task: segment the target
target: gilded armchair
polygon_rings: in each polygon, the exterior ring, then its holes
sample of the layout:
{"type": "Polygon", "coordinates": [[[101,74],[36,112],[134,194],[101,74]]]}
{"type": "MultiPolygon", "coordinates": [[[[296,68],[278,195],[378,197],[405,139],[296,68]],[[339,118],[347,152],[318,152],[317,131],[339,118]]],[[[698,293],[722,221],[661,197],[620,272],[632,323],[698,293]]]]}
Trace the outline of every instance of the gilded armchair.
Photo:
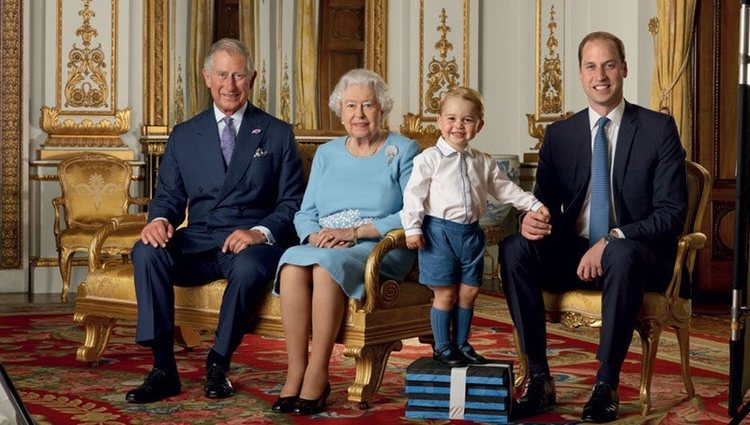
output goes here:
{"type": "MultiPolygon", "coordinates": [[[[671,280],[665,293],[646,292],[636,323],[636,331],[640,334],[642,350],[640,396],[643,415],[647,415],[651,407],[650,390],[653,371],[660,335],[664,329],[671,326],[675,329],[680,351],[681,369],[686,392],[689,399],[695,395],[689,368],[689,328],[692,311],[691,299],[680,297],[683,274],[691,275],[694,267],[697,251],[703,247],[706,241],[706,236],[700,232],[703,216],[709,199],[711,179],[707,171],[700,165],[691,161],[686,161],[688,193],[688,212],[683,234],[676,242],[678,246],[671,280]]],[[[601,291],[577,289],[561,293],[543,292],[546,315],[548,320],[572,328],[582,326],[601,327],[601,291]]],[[[522,387],[528,378],[527,359],[524,353],[519,349],[519,369],[515,384],[517,389],[522,387]]],[[[517,334],[514,328],[516,347],[520,347],[517,334]]]]}
{"type": "MultiPolygon", "coordinates": [[[[63,160],[58,166],[58,173],[62,194],[52,200],[54,212],[54,232],[57,248],[62,284],[61,300],[66,303],[69,289],[73,255],[78,252],[88,252],[89,246],[94,234],[100,226],[108,222],[112,217],[127,214],[131,204],[144,205],[148,203],[148,198],[133,198],[128,194],[132,176],[131,166],[126,162],[108,155],[93,153],[84,153],[63,160]]],[[[105,254],[116,255],[127,254],[132,246],[131,234],[109,240],[103,248],[105,254]]]]}

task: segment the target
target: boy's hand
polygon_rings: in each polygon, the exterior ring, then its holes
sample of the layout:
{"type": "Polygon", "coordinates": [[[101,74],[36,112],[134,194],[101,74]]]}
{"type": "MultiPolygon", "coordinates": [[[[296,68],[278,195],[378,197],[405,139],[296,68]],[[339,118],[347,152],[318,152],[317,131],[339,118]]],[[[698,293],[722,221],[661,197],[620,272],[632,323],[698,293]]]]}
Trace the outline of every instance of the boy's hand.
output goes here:
{"type": "Polygon", "coordinates": [[[530,211],[524,214],[521,225],[520,232],[522,236],[530,240],[540,240],[551,233],[551,226],[549,223],[550,217],[550,213],[547,207],[543,206],[538,211],[530,211]]]}
{"type": "Polygon", "coordinates": [[[407,236],[406,239],[406,244],[407,248],[412,249],[420,249],[425,247],[425,241],[422,235],[420,233],[419,235],[415,235],[407,236]]]}

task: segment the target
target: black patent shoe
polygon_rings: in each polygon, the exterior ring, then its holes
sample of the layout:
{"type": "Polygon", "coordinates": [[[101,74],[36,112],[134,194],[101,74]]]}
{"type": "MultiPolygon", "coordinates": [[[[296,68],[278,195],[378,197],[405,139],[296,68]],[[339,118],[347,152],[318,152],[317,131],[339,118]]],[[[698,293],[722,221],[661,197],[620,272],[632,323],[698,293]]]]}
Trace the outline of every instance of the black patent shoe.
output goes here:
{"type": "Polygon", "coordinates": [[[537,375],[529,380],[526,385],[524,392],[518,400],[513,402],[512,413],[512,419],[514,420],[540,414],[549,410],[556,404],[555,385],[552,377],[548,375],[537,375]]]}
{"type": "Polygon", "coordinates": [[[294,411],[295,404],[299,398],[297,394],[296,396],[281,397],[280,396],[272,406],[272,411],[276,413],[290,413],[294,411]]]}
{"type": "Polygon", "coordinates": [[[150,403],[162,400],[162,399],[180,394],[181,390],[181,383],[177,374],[169,374],[158,368],[153,368],[145,378],[143,384],[131,390],[126,393],[126,400],[130,403],[150,403]]]}
{"type": "Polygon", "coordinates": [[[325,410],[327,403],[327,399],[331,391],[330,383],[326,385],[326,386],[323,392],[319,398],[312,400],[297,398],[297,399],[294,405],[293,412],[299,415],[313,415],[321,413],[325,410]]]}
{"type": "Polygon", "coordinates": [[[485,357],[477,353],[474,349],[470,344],[466,343],[459,350],[459,352],[464,358],[468,364],[486,364],[487,362],[485,357]]]}
{"type": "Polygon", "coordinates": [[[433,352],[433,359],[446,366],[453,367],[466,365],[466,360],[464,356],[460,354],[458,350],[449,345],[448,346],[438,349],[433,352]]]}
{"type": "Polygon", "coordinates": [[[207,398],[216,399],[226,398],[232,396],[234,393],[233,387],[227,377],[227,371],[221,366],[215,363],[208,367],[204,387],[204,394],[207,398]]]}
{"type": "Polygon", "coordinates": [[[599,423],[611,422],[618,418],[619,398],[617,391],[611,387],[608,383],[601,381],[595,384],[590,397],[583,409],[582,416],[582,421],[586,422],[599,423]]]}

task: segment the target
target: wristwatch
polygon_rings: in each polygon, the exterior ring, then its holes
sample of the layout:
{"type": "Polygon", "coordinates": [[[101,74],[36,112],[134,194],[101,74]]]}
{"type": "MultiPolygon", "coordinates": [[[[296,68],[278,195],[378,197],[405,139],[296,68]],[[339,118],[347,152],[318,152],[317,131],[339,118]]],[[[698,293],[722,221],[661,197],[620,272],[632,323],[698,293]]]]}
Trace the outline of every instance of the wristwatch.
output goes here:
{"type": "Polygon", "coordinates": [[[618,239],[619,238],[611,233],[604,236],[605,245],[609,244],[612,241],[616,239],[618,239]]]}

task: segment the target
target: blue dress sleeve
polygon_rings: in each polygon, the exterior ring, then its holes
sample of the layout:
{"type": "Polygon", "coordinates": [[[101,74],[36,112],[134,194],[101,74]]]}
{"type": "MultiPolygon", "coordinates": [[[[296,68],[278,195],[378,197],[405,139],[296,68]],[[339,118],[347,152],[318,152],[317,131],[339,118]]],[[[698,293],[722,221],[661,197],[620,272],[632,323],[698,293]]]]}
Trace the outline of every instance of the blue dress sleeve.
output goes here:
{"type": "Polygon", "coordinates": [[[400,152],[396,154],[395,160],[393,165],[397,167],[396,171],[398,182],[398,188],[400,192],[400,203],[393,209],[391,213],[382,218],[375,220],[373,224],[382,236],[395,229],[402,229],[400,214],[403,206],[403,193],[405,189],[412,171],[414,158],[419,152],[418,144],[410,139],[401,138],[400,143],[394,143],[400,152]]]}
{"type": "Polygon", "coordinates": [[[295,215],[294,223],[300,242],[305,243],[308,237],[312,234],[321,230],[319,223],[319,212],[316,204],[318,191],[320,183],[320,175],[325,164],[323,156],[319,150],[313,157],[311,171],[300,209],[295,215]]]}

